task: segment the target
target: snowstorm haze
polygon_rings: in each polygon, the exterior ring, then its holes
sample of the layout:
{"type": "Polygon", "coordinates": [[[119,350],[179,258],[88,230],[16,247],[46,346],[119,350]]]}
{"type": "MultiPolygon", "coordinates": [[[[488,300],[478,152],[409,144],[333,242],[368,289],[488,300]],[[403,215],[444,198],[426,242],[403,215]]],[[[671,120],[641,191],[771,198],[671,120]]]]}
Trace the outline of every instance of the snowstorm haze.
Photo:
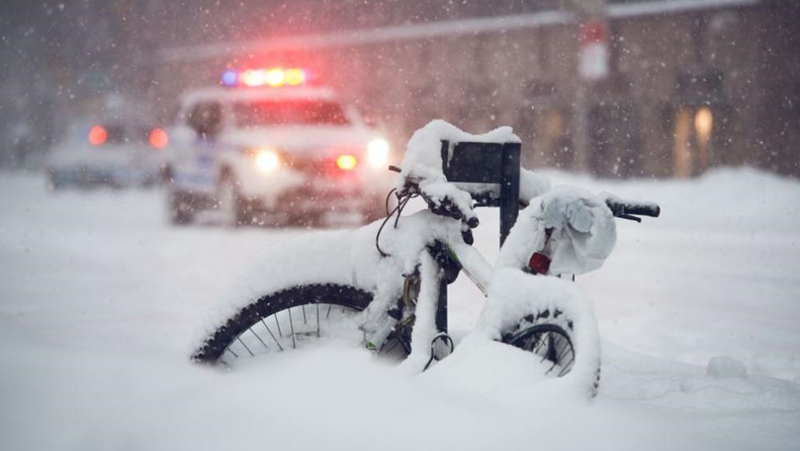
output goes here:
{"type": "Polygon", "coordinates": [[[505,124],[512,125],[526,141],[528,163],[589,171],[601,176],[696,175],[711,166],[747,164],[798,175],[796,158],[799,85],[798,4],[790,1],[611,1],[605,7],[608,18],[608,75],[603,80],[584,84],[576,77],[580,30],[576,21],[585,2],[551,1],[261,1],[221,2],[97,1],[65,2],[5,2],[0,8],[2,67],[0,123],[4,166],[28,166],[63,137],[70,115],[91,113],[111,94],[144,101],[154,118],[165,125],[174,119],[177,96],[187,88],[216,84],[223,69],[266,64],[298,64],[314,68],[317,76],[386,127],[397,145],[428,120],[441,116],[468,129],[483,130],[505,124]],[[705,104],[714,122],[707,156],[683,164],[678,155],[698,147],[692,136],[682,136],[682,114],[694,115],[705,104]],[[576,97],[580,85],[589,94],[576,97]],[[689,143],[683,152],[676,140],[689,143]]]}
{"type": "Polygon", "coordinates": [[[800,0],[0,0],[0,450],[433,450],[751,450],[798,451],[800,441],[800,0]]]}

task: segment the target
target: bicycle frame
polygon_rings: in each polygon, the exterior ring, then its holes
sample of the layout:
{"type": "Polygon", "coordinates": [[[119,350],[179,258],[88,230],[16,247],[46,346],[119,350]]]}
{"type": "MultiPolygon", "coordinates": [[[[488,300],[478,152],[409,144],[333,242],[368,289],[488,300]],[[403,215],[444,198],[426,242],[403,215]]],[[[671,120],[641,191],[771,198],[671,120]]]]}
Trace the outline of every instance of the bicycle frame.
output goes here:
{"type": "MultiPolygon", "coordinates": [[[[424,265],[427,257],[436,264],[436,299],[419,297],[418,307],[421,303],[425,309],[431,308],[427,303],[435,303],[435,331],[438,336],[448,333],[448,285],[454,282],[462,270],[466,275],[485,296],[490,297],[490,284],[497,270],[503,268],[519,269],[519,277],[552,278],[554,273],[545,270],[538,273],[529,264],[529,259],[536,253],[546,252],[553,256],[562,244],[570,246],[575,234],[581,232],[564,223],[556,226],[548,222],[549,207],[553,205],[558,217],[566,214],[558,207],[564,207],[564,203],[559,204],[559,198],[571,204],[585,203],[585,209],[594,209],[592,215],[599,221],[611,221],[610,227],[601,238],[609,244],[596,246],[595,261],[590,261],[582,268],[567,272],[571,274],[580,273],[591,271],[598,268],[610,253],[616,236],[611,211],[605,208],[603,199],[580,190],[558,190],[551,196],[544,196],[520,213],[521,218],[510,231],[495,265],[490,264],[480,251],[472,246],[471,231],[445,234],[430,232],[427,239],[429,243],[418,260],[420,265],[424,265]]],[[[463,220],[441,218],[452,225],[451,230],[467,230],[463,220]]],[[[432,337],[431,333],[414,335],[417,343],[432,337]]],[[[538,294],[523,292],[519,296],[524,299],[535,299],[538,294]]],[[[414,327],[430,327],[430,322],[426,318],[414,327]]],[[[430,269],[419,273],[432,275],[430,269]]],[[[421,212],[411,216],[430,214],[429,212],[421,212]]],[[[425,216],[420,216],[420,220],[426,220],[425,216]]],[[[587,230],[584,234],[594,235],[587,230]]]]}
{"type": "Polygon", "coordinates": [[[457,243],[446,243],[437,240],[435,245],[428,250],[437,262],[445,261],[450,267],[440,268],[439,287],[436,314],[436,324],[438,332],[448,332],[448,291],[447,286],[455,280],[459,272],[463,272],[486,297],[488,293],[489,282],[493,268],[479,251],[465,242],[457,243]],[[444,277],[444,271],[456,271],[451,277],[444,277]]]}

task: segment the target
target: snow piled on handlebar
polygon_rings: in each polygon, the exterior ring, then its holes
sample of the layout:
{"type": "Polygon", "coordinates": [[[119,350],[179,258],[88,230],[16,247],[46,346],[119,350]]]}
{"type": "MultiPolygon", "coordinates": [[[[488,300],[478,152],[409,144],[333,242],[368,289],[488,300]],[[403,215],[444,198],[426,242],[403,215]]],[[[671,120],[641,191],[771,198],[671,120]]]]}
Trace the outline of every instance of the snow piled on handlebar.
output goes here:
{"type": "Polygon", "coordinates": [[[409,141],[401,165],[403,178],[416,178],[443,181],[447,179],[442,172],[441,141],[446,140],[452,144],[460,142],[485,142],[490,143],[521,142],[520,138],[515,135],[511,127],[507,126],[500,127],[485,134],[475,135],[465,132],[450,123],[438,119],[432,121],[414,133],[409,141]]]}
{"type": "Polygon", "coordinates": [[[542,249],[545,237],[545,229],[553,229],[551,237],[553,253],[550,274],[584,274],[600,268],[611,253],[616,242],[616,224],[613,216],[600,198],[583,189],[558,185],[544,195],[533,199],[530,205],[520,212],[518,219],[498,258],[497,267],[526,268],[532,249],[542,249]]]}
{"type": "MultiPolygon", "coordinates": [[[[414,133],[409,141],[402,161],[400,165],[402,178],[400,179],[398,189],[402,189],[403,185],[406,181],[412,181],[421,185],[432,183],[442,183],[448,182],[442,170],[441,145],[442,140],[450,141],[451,146],[460,142],[509,143],[517,143],[521,141],[510,126],[503,126],[483,134],[470,134],[445,121],[438,119],[432,121],[414,133]]],[[[550,187],[550,182],[548,178],[521,167],[520,180],[520,200],[525,202],[547,191],[550,187]]],[[[488,184],[467,184],[459,183],[458,186],[468,192],[478,192],[487,190],[488,184]]],[[[445,188],[437,188],[441,191],[445,188]]]]}

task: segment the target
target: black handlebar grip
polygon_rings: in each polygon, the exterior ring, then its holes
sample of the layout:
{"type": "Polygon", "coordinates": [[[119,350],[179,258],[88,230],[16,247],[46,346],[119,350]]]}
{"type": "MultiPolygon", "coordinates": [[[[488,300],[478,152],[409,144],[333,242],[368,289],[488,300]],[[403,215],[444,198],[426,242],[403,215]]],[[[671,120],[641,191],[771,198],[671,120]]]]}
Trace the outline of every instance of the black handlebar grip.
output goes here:
{"type": "Polygon", "coordinates": [[[605,202],[615,217],[629,219],[628,217],[633,215],[638,216],[643,216],[658,217],[660,214],[660,207],[658,204],[651,202],[640,202],[623,200],[618,198],[608,198],[605,202]]]}
{"type": "Polygon", "coordinates": [[[660,213],[660,206],[654,203],[643,203],[637,204],[630,205],[626,207],[626,213],[630,215],[634,215],[655,217],[659,217],[660,213]]]}

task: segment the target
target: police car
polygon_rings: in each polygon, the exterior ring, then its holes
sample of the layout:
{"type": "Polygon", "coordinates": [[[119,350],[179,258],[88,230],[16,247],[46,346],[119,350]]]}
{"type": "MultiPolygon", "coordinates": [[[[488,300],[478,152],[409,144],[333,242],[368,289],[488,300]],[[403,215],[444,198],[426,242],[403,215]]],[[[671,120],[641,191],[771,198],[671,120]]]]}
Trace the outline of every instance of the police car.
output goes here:
{"type": "Polygon", "coordinates": [[[331,89],[310,85],[306,70],[294,68],[271,68],[224,72],[221,85],[189,92],[182,97],[177,125],[170,131],[169,161],[164,174],[169,182],[169,200],[172,223],[187,224],[208,212],[227,225],[306,223],[326,220],[333,215],[358,215],[363,222],[378,217],[383,210],[383,198],[388,189],[387,168],[390,158],[389,144],[350,107],[342,103],[331,89]]]}

